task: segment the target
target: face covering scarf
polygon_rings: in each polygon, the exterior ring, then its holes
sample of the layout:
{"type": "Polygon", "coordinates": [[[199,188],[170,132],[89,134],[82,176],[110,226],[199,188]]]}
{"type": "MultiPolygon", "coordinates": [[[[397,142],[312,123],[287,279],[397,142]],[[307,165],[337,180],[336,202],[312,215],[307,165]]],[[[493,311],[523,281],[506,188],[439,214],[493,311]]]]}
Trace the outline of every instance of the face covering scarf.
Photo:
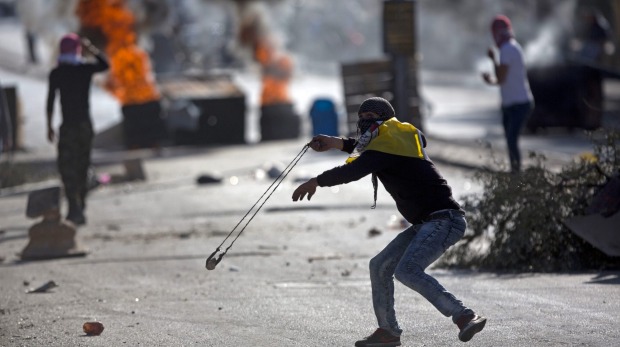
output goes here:
{"type": "MultiPolygon", "coordinates": [[[[346,161],[347,164],[355,160],[363,152],[373,139],[377,137],[379,133],[379,127],[383,122],[383,120],[370,120],[360,119],[358,122],[358,132],[361,134],[358,139],[355,146],[354,150],[346,161]]],[[[377,197],[378,181],[377,177],[374,172],[372,175],[372,181],[374,192],[374,202],[370,209],[375,209],[377,197]]]]}
{"type": "Polygon", "coordinates": [[[78,65],[82,63],[82,59],[80,55],[77,54],[65,53],[60,55],[59,54],[58,61],[59,64],[78,65]]]}
{"type": "Polygon", "coordinates": [[[353,151],[349,157],[346,161],[346,163],[349,163],[356,159],[363,152],[373,139],[377,137],[379,133],[379,126],[383,124],[384,120],[366,120],[362,119],[358,121],[358,132],[360,135],[356,143],[353,151]]]}

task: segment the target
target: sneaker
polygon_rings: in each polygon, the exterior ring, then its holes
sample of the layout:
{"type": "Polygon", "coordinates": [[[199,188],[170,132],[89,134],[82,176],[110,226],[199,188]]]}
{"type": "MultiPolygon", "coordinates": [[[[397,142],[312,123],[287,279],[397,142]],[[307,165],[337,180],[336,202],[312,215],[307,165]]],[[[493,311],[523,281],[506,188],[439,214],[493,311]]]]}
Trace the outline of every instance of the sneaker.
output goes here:
{"type": "Polygon", "coordinates": [[[79,226],[86,224],[86,219],[83,213],[79,212],[80,213],[69,213],[71,214],[67,215],[66,220],[67,220],[73,223],[74,225],[79,226]]]}
{"type": "Polygon", "coordinates": [[[472,339],[475,334],[483,330],[487,319],[484,317],[473,314],[469,315],[465,315],[459,318],[456,323],[460,331],[458,336],[461,341],[466,342],[472,339]]]}
{"type": "Polygon", "coordinates": [[[357,341],[355,344],[356,347],[384,347],[399,346],[401,345],[399,336],[395,336],[386,330],[379,327],[373,334],[369,336],[362,340],[357,341]]]}
{"type": "Polygon", "coordinates": [[[78,201],[74,199],[70,199],[68,202],[69,206],[68,212],[65,220],[71,221],[74,225],[78,226],[86,224],[86,219],[83,212],[83,209],[78,201]]]}

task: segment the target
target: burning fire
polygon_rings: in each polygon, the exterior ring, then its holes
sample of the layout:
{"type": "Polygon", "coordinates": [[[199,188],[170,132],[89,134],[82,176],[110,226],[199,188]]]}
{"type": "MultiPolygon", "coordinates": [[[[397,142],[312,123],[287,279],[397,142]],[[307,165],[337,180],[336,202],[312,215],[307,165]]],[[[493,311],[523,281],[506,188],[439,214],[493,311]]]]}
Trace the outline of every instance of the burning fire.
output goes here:
{"type": "Polygon", "coordinates": [[[81,22],[82,28],[100,31],[105,38],[105,51],[110,60],[110,74],[106,86],[112,94],[116,96],[122,105],[139,104],[159,100],[160,96],[151,74],[150,60],[147,54],[136,45],[137,36],[134,29],[135,19],[133,15],[127,8],[124,0],[80,0],[77,7],[76,13],[81,22]]]}
{"type": "Polygon", "coordinates": [[[255,51],[255,59],[262,65],[262,80],[261,105],[267,105],[285,103],[290,103],[288,88],[292,70],[292,62],[289,56],[283,53],[277,51],[265,40],[258,40],[255,51]]]}
{"type": "Polygon", "coordinates": [[[242,22],[239,37],[241,43],[252,48],[253,52],[253,58],[261,65],[262,71],[262,79],[261,104],[263,106],[275,104],[290,103],[290,98],[288,89],[293,67],[292,59],[286,54],[277,48],[264,25],[262,17],[255,13],[245,13],[246,16],[242,22]]]}

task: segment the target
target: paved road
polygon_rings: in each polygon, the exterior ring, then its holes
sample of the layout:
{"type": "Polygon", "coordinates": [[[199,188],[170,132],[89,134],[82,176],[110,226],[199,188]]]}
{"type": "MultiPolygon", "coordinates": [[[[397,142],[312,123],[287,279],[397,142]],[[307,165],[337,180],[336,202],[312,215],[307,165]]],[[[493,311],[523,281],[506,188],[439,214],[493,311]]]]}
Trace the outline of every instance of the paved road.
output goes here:
{"type": "MultiPolygon", "coordinates": [[[[147,182],[112,185],[95,190],[89,203],[89,225],[79,230],[78,239],[89,252],[87,257],[20,263],[15,255],[27,244],[26,230],[35,222],[24,217],[25,195],[16,194],[0,199],[1,225],[5,232],[0,242],[0,255],[6,258],[0,266],[0,346],[348,346],[374,329],[367,265],[369,259],[399,232],[390,221],[396,211],[384,191],[380,195],[377,210],[369,210],[373,197],[370,180],[362,180],[336,190],[321,188],[313,200],[294,203],[289,199],[296,180],[342,162],[341,155],[308,153],[249,225],[219,266],[211,272],[204,268],[205,257],[212,252],[272,181],[257,178],[256,171],[271,160],[287,161],[299,151],[302,141],[286,141],[277,143],[214,149],[188,155],[146,159],[147,182]],[[106,328],[100,337],[86,337],[81,329],[84,321],[100,320],[106,328]],[[201,173],[221,172],[225,179],[221,184],[197,186],[194,180],[201,173]],[[25,290],[52,280],[59,286],[44,294],[25,294],[25,290]],[[377,237],[368,236],[373,227],[382,232],[377,237]]],[[[468,344],[474,346],[612,346],[620,344],[619,317],[620,273],[542,274],[495,274],[433,269],[432,273],[469,306],[490,318],[486,329],[468,344]]],[[[396,287],[396,308],[404,331],[403,346],[459,346],[456,327],[419,296],[398,283],[396,287]]],[[[471,172],[439,164],[449,180],[465,180],[471,172]]]]}

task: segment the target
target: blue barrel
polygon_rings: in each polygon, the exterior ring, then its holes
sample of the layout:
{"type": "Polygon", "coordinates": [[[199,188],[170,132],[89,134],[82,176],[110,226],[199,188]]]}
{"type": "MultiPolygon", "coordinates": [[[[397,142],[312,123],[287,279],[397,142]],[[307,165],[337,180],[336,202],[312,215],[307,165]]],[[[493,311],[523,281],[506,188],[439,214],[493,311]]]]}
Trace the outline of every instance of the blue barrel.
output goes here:
{"type": "Polygon", "coordinates": [[[317,98],[312,104],[310,111],[310,116],[312,123],[312,132],[313,136],[319,135],[319,134],[335,136],[339,136],[338,125],[338,114],[337,114],[334,102],[330,99],[326,98],[317,98]]]}

